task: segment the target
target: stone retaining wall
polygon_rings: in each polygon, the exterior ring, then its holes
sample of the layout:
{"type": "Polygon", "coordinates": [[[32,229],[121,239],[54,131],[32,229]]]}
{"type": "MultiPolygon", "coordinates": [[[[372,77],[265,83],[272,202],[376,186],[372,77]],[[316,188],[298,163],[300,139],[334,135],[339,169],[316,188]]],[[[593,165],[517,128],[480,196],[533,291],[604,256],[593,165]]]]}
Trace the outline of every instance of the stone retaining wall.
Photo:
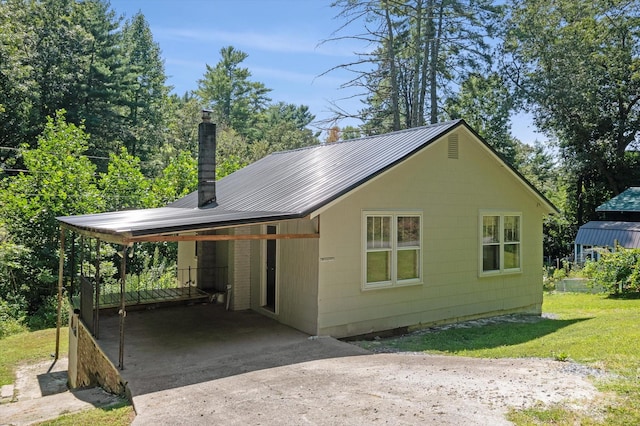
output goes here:
{"type": "Polygon", "coordinates": [[[70,336],[77,338],[77,353],[73,354],[70,351],[69,355],[70,359],[75,356],[75,383],[71,383],[71,387],[86,387],[99,386],[109,392],[121,395],[125,395],[126,389],[118,370],[114,364],[106,356],[82,321],[76,321],[76,330],[70,330],[70,336]]]}

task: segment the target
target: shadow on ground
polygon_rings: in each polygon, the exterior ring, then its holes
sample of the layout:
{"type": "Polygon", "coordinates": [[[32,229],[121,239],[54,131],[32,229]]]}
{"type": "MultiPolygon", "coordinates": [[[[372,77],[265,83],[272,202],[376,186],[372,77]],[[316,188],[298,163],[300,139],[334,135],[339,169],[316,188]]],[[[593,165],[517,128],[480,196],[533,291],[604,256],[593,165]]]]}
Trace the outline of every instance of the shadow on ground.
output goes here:
{"type": "MultiPolygon", "coordinates": [[[[311,338],[306,334],[288,327],[255,312],[249,311],[232,312],[224,310],[222,305],[199,304],[191,306],[172,307],[130,312],[125,317],[124,369],[120,372],[135,400],[136,396],[189,385],[259,370],[323,359],[368,354],[367,350],[330,338],[311,338]]],[[[119,342],[119,316],[101,316],[99,344],[114,363],[118,366],[119,342]]]]}
{"type": "Polygon", "coordinates": [[[466,350],[480,350],[521,344],[556,332],[561,329],[581,322],[590,320],[592,318],[582,318],[565,320],[526,316],[507,316],[481,320],[471,321],[462,323],[426,329],[402,336],[370,342],[358,342],[359,346],[370,349],[375,352],[421,351],[432,351],[456,353],[466,350]]]}

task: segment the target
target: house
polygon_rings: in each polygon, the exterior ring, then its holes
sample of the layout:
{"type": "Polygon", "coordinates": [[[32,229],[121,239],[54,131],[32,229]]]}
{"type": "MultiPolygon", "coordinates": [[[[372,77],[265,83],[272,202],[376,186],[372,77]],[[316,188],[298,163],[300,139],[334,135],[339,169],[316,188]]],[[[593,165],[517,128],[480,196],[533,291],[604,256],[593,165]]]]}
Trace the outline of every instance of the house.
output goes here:
{"type": "Polygon", "coordinates": [[[600,251],[604,250],[608,251],[613,250],[617,247],[632,248],[640,248],[640,187],[631,187],[596,208],[596,212],[600,212],[603,220],[588,222],[579,228],[576,238],[574,251],[576,262],[581,263],[588,258],[598,260],[600,251]]]}
{"type": "MultiPolygon", "coordinates": [[[[329,335],[340,338],[387,330],[518,312],[539,315],[542,303],[542,218],[557,211],[553,205],[473,131],[462,119],[381,135],[275,153],[215,182],[215,162],[200,162],[199,190],[163,208],[58,218],[65,229],[125,246],[144,241],[179,241],[178,268],[190,271],[188,282],[209,293],[226,294],[229,310],[251,309],[311,335],[329,335]]],[[[215,151],[215,125],[204,121],[200,126],[200,159],[212,158],[215,151]]],[[[121,313],[126,309],[123,296],[121,313]]]]}

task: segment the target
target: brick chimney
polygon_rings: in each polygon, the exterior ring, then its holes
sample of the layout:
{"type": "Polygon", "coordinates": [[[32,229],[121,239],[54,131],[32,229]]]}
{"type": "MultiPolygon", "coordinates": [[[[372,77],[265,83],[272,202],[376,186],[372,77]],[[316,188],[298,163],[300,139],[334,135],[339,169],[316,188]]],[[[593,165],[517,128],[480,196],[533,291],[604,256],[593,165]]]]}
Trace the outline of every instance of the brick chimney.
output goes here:
{"type": "Polygon", "coordinates": [[[215,179],[216,157],[215,159],[216,149],[216,125],[211,122],[211,111],[207,110],[202,110],[202,121],[199,125],[198,132],[199,151],[198,156],[198,207],[203,207],[211,203],[216,201],[215,179]]]}

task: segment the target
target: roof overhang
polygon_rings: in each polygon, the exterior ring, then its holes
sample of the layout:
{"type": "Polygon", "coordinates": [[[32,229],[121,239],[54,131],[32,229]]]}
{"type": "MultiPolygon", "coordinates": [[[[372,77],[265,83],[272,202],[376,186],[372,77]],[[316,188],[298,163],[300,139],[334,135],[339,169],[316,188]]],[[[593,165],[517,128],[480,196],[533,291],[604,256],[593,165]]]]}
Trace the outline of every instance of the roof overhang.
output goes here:
{"type": "MultiPolygon", "coordinates": [[[[62,227],[82,235],[112,243],[127,245],[137,242],[186,241],[211,241],[225,239],[253,239],[286,238],[282,236],[274,237],[262,236],[258,238],[254,236],[246,236],[196,235],[200,232],[216,230],[246,225],[262,224],[305,217],[299,213],[276,212],[250,212],[228,211],[212,208],[200,208],[196,209],[163,207],[165,208],[141,209],[62,217],[57,218],[62,227]]],[[[311,238],[313,234],[305,234],[307,238],[311,238]]],[[[290,238],[297,238],[288,234],[290,238]]]]}

